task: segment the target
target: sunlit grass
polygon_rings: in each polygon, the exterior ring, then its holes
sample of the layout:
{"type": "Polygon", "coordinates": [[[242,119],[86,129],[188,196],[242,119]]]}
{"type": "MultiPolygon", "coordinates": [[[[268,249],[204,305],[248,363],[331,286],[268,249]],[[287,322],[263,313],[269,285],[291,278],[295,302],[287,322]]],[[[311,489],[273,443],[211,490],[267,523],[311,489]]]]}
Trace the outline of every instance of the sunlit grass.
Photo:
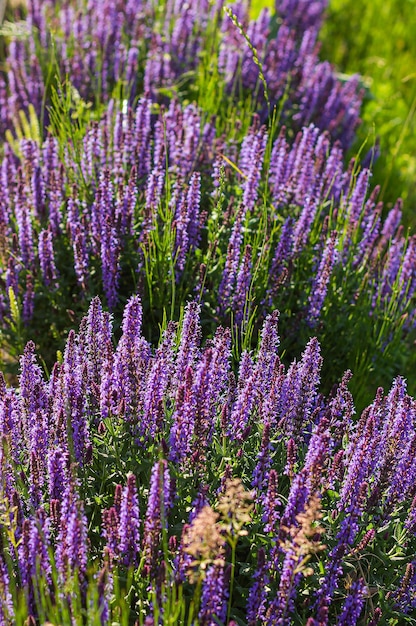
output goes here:
{"type": "Polygon", "coordinates": [[[388,203],[400,196],[405,200],[405,221],[413,227],[416,223],[414,208],[416,204],[416,159],[414,138],[416,129],[416,2],[412,0],[393,0],[385,1],[375,0],[370,3],[358,3],[351,0],[330,0],[327,19],[321,32],[322,47],[321,56],[335,63],[342,72],[351,73],[358,72],[362,74],[369,91],[362,114],[363,124],[359,133],[358,145],[367,138],[367,148],[372,147],[376,137],[380,138],[381,155],[374,168],[373,184],[381,184],[382,199],[388,203]]]}

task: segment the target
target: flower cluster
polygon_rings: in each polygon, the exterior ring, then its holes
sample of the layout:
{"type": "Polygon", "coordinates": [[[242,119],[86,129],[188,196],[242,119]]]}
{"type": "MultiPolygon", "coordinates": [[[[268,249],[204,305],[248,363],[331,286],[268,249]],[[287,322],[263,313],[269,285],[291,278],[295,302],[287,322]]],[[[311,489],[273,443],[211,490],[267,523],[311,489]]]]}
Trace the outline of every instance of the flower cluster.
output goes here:
{"type": "MultiPolygon", "coordinates": [[[[316,339],[307,346],[300,361],[286,369],[278,358],[277,314],[267,317],[256,354],[242,356],[237,381],[230,376],[231,356],[229,336],[219,327],[213,341],[201,346],[199,311],[194,302],[187,305],[181,327],[169,323],[154,354],[140,336],[141,305],[137,295],[126,306],[122,335],[115,350],[111,342],[111,322],[96,298],[78,333],[70,335],[62,362],[55,365],[49,382],[45,381],[30,343],[21,359],[20,390],[3,385],[1,397],[2,497],[8,522],[3,548],[7,557],[2,566],[4,616],[14,610],[10,602],[10,579],[18,573],[27,588],[28,610],[36,616],[38,585],[46,585],[74,610],[69,590],[75,579],[84,598],[90,583],[87,563],[99,559],[103,580],[99,605],[107,607],[114,581],[127,568],[140,568],[154,591],[160,615],[167,609],[166,588],[188,581],[200,590],[200,620],[209,624],[214,614],[223,617],[232,599],[229,579],[234,567],[229,546],[246,545],[258,524],[264,543],[258,554],[245,555],[252,587],[247,599],[249,623],[290,623],[305,584],[315,591],[302,604],[302,614],[325,624],[330,623],[333,605],[346,623],[355,623],[362,609],[370,580],[355,580],[347,597],[342,591],[351,565],[371,543],[380,551],[384,539],[373,531],[381,521],[385,529],[404,523],[410,528],[399,548],[412,558],[415,479],[415,401],[407,394],[404,380],[398,377],[387,396],[381,391],[355,424],[345,379],[328,399],[317,391],[322,364],[316,339]],[[125,441],[124,464],[132,469],[115,488],[102,483],[99,469],[105,457],[117,472],[116,454],[125,441]],[[222,447],[221,458],[239,460],[217,472],[218,446],[222,447]],[[314,556],[328,551],[323,577],[318,581],[319,560],[314,556]],[[245,490],[238,474],[252,473],[252,490],[245,490]],[[133,394],[130,363],[140,364],[133,394]],[[141,458],[148,458],[150,474],[143,474],[141,458]],[[186,493],[195,493],[191,508],[186,493]],[[24,494],[19,487],[22,480],[28,485],[24,494]],[[149,388],[155,401],[148,406],[149,388]],[[59,578],[53,579],[52,562],[59,578]]],[[[398,561],[398,588],[391,595],[393,608],[404,596],[398,561]]],[[[405,594],[415,593],[409,577],[405,594]]]]}
{"type": "Polygon", "coordinates": [[[241,0],[225,13],[223,0],[198,0],[183,7],[173,0],[168,0],[163,7],[150,1],[106,2],[65,0],[58,5],[52,0],[31,0],[28,4],[28,15],[23,31],[25,36],[14,40],[8,51],[6,72],[0,76],[0,135],[18,123],[20,111],[28,112],[30,103],[40,118],[45,118],[45,94],[54,90],[55,75],[68,80],[75,100],[90,103],[108,101],[118,86],[131,104],[143,91],[156,100],[170,89],[174,90],[182,77],[194,74],[207,46],[214,45],[218,63],[217,72],[225,93],[237,93],[241,68],[242,86],[248,93],[255,93],[255,106],[263,117],[290,90],[285,105],[286,115],[299,127],[313,122],[328,131],[346,147],[350,145],[359,122],[359,112],[363,95],[356,76],[342,84],[329,63],[318,61],[317,38],[326,1],[318,1],[305,9],[306,2],[276,2],[280,26],[275,34],[275,17],[264,9],[257,20],[250,20],[249,3],[241,0]],[[52,59],[44,53],[53,43],[55,53],[52,59]],[[213,27],[217,33],[218,42],[213,37],[213,27]]]}

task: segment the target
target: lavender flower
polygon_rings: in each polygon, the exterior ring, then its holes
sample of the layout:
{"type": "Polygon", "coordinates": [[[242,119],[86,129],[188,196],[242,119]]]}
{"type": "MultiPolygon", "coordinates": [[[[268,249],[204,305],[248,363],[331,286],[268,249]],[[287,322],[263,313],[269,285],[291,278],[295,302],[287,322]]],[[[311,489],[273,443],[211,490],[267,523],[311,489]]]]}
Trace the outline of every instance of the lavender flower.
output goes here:
{"type": "Polygon", "coordinates": [[[56,548],[56,564],[58,576],[60,584],[65,584],[76,573],[82,589],[85,581],[87,562],[87,521],[83,509],[83,505],[79,498],[73,478],[67,485],[62,504],[59,530],[56,548]]]}
{"type": "Polygon", "coordinates": [[[228,434],[232,439],[241,440],[246,429],[249,424],[258,396],[258,391],[256,383],[255,372],[247,377],[240,375],[244,372],[243,368],[246,366],[246,359],[242,360],[240,364],[239,381],[239,392],[231,414],[228,434]]]}
{"type": "Polygon", "coordinates": [[[195,427],[195,417],[196,413],[194,383],[194,376],[192,368],[189,365],[185,374],[185,382],[180,384],[178,388],[175,405],[175,410],[172,417],[172,424],[169,441],[170,447],[170,458],[179,463],[184,462],[188,457],[192,448],[192,440],[195,427]]]}
{"type": "Polygon", "coordinates": [[[230,304],[230,299],[236,280],[238,270],[240,255],[240,248],[242,241],[242,225],[243,213],[241,208],[236,217],[233,227],[228,246],[226,260],[222,278],[218,292],[218,305],[219,311],[222,315],[230,304]]]}
{"type": "Polygon", "coordinates": [[[213,339],[207,346],[196,367],[195,373],[188,367],[185,384],[179,387],[178,392],[176,409],[174,414],[175,420],[172,431],[171,442],[173,446],[172,451],[173,458],[180,458],[183,462],[186,454],[191,454],[196,468],[205,459],[206,451],[212,440],[218,408],[223,400],[228,380],[230,349],[230,333],[219,327],[213,339]]]}
{"type": "Polygon", "coordinates": [[[160,546],[161,536],[167,527],[168,514],[172,503],[171,485],[171,481],[167,464],[163,459],[155,463],[152,469],[147,509],[144,523],[143,550],[145,557],[147,570],[151,578],[156,578],[160,564],[160,546]]]}
{"type": "Polygon", "coordinates": [[[147,382],[147,388],[144,397],[143,416],[141,424],[139,424],[139,431],[142,436],[154,438],[156,432],[160,429],[163,418],[163,400],[171,378],[173,375],[174,360],[173,349],[176,331],[176,325],[172,322],[170,322],[164,334],[162,342],[157,351],[150,369],[147,382]]]}
{"type": "Polygon", "coordinates": [[[247,321],[249,315],[250,295],[250,288],[252,280],[252,248],[248,244],[245,248],[236,279],[236,283],[234,295],[232,301],[232,310],[235,312],[234,317],[234,321],[237,326],[239,326],[247,321]]]}
{"type": "Polygon", "coordinates": [[[395,603],[395,607],[406,614],[416,607],[415,591],[416,579],[416,571],[414,560],[407,564],[405,572],[400,582],[400,586],[393,595],[395,603]]]}
{"type": "Polygon", "coordinates": [[[116,412],[120,413],[121,406],[123,406],[122,416],[129,421],[137,420],[140,411],[143,407],[146,378],[151,355],[151,350],[150,346],[141,335],[142,309],[140,298],[136,296],[132,296],[125,307],[122,326],[123,332],[118,344],[114,359],[112,374],[112,390],[113,398],[116,404],[114,408],[116,412]]]}
{"type": "Polygon", "coordinates": [[[287,550],[284,560],[280,580],[278,594],[270,604],[266,614],[267,624],[274,625],[290,626],[291,620],[290,616],[294,609],[294,603],[296,595],[297,587],[302,577],[302,572],[296,571],[298,564],[298,559],[295,550],[287,550]]]}
{"type": "Polygon", "coordinates": [[[354,188],[349,200],[348,207],[348,214],[352,222],[358,222],[364,206],[364,201],[368,187],[369,181],[371,174],[370,170],[363,169],[359,174],[354,188]]]}
{"type": "Polygon", "coordinates": [[[249,596],[247,602],[246,615],[249,626],[253,626],[261,621],[266,621],[267,589],[270,581],[264,548],[259,548],[257,559],[257,568],[253,577],[254,581],[249,593],[249,596]]]}
{"type": "Polygon", "coordinates": [[[299,33],[308,28],[312,28],[319,30],[323,17],[323,13],[327,6],[327,0],[317,0],[310,2],[306,0],[279,0],[276,4],[276,8],[285,23],[299,33]]]}
{"type": "Polygon", "coordinates": [[[7,567],[2,556],[0,556],[0,618],[5,624],[12,623],[14,616],[13,601],[12,596],[10,590],[10,580],[8,572],[7,567]]]}
{"type": "Polygon", "coordinates": [[[294,228],[293,237],[293,253],[298,254],[303,250],[307,243],[312,225],[315,218],[318,207],[318,202],[310,196],[305,196],[303,208],[299,218],[294,228]]]}
{"type": "Polygon", "coordinates": [[[183,382],[187,368],[193,365],[199,355],[199,347],[201,336],[200,316],[201,308],[197,302],[190,302],[185,306],[184,317],[181,332],[181,338],[176,359],[175,378],[178,383],[183,382]]]}
{"type": "Polygon", "coordinates": [[[260,450],[257,456],[257,463],[253,472],[252,482],[252,486],[260,490],[261,490],[264,485],[267,473],[272,463],[271,454],[273,447],[270,442],[270,425],[267,421],[264,426],[260,450]]]}
{"type": "Polygon", "coordinates": [[[104,509],[102,514],[103,526],[103,535],[106,540],[106,544],[105,548],[111,558],[117,558],[120,553],[120,513],[115,506],[114,506],[109,509],[104,509]]]}
{"type": "Polygon", "coordinates": [[[310,294],[308,300],[308,306],[307,321],[311,326],[315,326],[318,320],[324,302],[333,268],[337,260],[337,253],[335,248],[337,241],[337,232],[333,231],[327,241],[322,255],[316,275],[313,280],[310,294]]]}
{"type": "Polygon", "coordinates": [[[239,166],[243,173],[246,179],[243,185],[243,206],[245,212],[252,211],[258,196],[258,187],[261,175],[261,171],[267,139],[267,134],[263,126],[258,132],[254,127],[243,141],[240,154],[239,166]]]}
{"type": "Polygon", "coordinates": [[[48,469],[49,481],[48,490],[50,499],[61,502],[64,496],[69,477],[69,473],[68,469],[69,465],[68,453],[60,448],[51,449],[48,455],[48,469]]]}
{"type": "Polygon", "coordinates": [[[365,602],[365,598],[367,591],[364,581],[360,579],[352,583],[349,593],[343,605],[342,611],[337,620],[337,626],[355,626],[361,614],[362,609],[365,602]]]}
{"type": "Polygon", "coordinates": [[[224,623],[226,617],[228,592],[226,584],[224,567],[219,565],[211,565],[207,570],[202,586],[201,602],[198,617],[200,624],[206,626],[214,626],[218,623],[217,619],[224,623]]]}
{"type": "Polygon", "coordinates": [[[285,273],[286,267],[291,255],[291,251],[293,243],[292,239],[293,231],[293,219],[289,216],[285,221],[282,227],[279,241],[276,247],[269,272],[269,285],[267,289],[265,303],[270,305],[276,296],[279,287],[286,277],[285,273]]]}
{"type": "Polygon", "coordinates": [[[106,555],[106,559],[104,564],[97,577],[97,587],[99,599],[98,603],[99,605],[101,626],[106,626],[110,618],[110,603],[109,599],[113,591],[113,579],[111,573],[108,555],[106,555]]]}
{"type": "Polygon", "coordinates": [[[48,399],[46,387],[40,366],[36,363],[35,346],[30,340],[25,347],[24,354],[20,359],[20,366],[21,370],[20,379],[20,392],[22,400],[22,429],[26,443],[34,450],[39,450],[42,455],[46,454],[47,440],[47,425],[44,419],[45,414],[48,408],[48,399]]]}
{"type": "Polygon", "coordinates": [[[357,495],[356,500],[347,507],[346,512],[346,516],[341,523],[340,529],[337,534],[335,547],[331,550],[328,556],[325,576],[317,593],[315,606],[317,619],[322,623],[326,625],[328,622],[328,613],[329,607],[332,601],[334,592],[338,586],[338,582],[339,578],[342,573],[342,558],[351,546],[358,532],[358,522],[363,511],[367,495],[368,484],[364,482],[360,485],[357,495]]]}
{"type": "Polygon", "coordinates": [[[320,369],[322,365],[322,358],[320,355],[320,347],[316,338],[312,338],[309,342],[305,350],[299,363],[293,362],[288,371],[285,378],[282,383],[281,392],[281,396],[279,400],[280,425],[284,427],[287,434],[296,440],[299,436],[303,429],[305,422],[310,419],[317,397],[317,388],[320,378],[320,369]]]}
{"type": "Polygon", "coordinates": [[[368,479],[376,463],[376,459],[374,454],[378,446],[379,438],[376,428],[376,423],[375,410],[378,404],[375,404],[370,411],[365,413],[364,432],[358,436],[357,435],[351,440],[351,445],[347,451],[348,457],[348,470],[345,476],[340,495],[339,509],[343,508],[349,503],[354,502],[363,482],[368,479]],[[352,441],[354,441],[354,448],[352,442],[352,441]]]}
{"type": "Polygon", "coordinates": [[[104,312],[99,298],[95,297],[91,302],[86,320],[86,331],[84,341],[79,342],[80,349],[83,353],[86,363],[89,384],[94,383],[99,386],[101,379],[101,374],[103,366],[106,360],[112,357],[113,352],[111,336],[111,318],[108,313],[104,312]]]}
{"type": "Polygon", "coordinates": [[[69,422],[72,428],[72,438],[75,457],[76,461],[82,463],[90,443],[89,429],[86,417],[87,412],[86,405],[85,385],[80,358],[80,352],[75,333],[70,331],[67,342],[64,355],[63,369],[64,373],[63,384],[64,393],[67,400],[67,406],[66,410],[69,414],[70,420],[69,422]]]}
{"type": "Polygon", "coordinates": [[[280,547],[283,554],[283,559],[278,592],[271,602],[267,612],[268,623],[277,625],[288,626],[292,623],[291,616],[294,610],[294,603],[297,590],[301,577],[310,575],[314,572],[311,567],[306,567],[306,563],[311,555],[321,551],[326,547],[319,541],[324,529],[315,523],[322,517],[320,510],[321,503],[318,493],[312,492],[307,501],[304,508],[297,514],[293,524],[288,527],[280,527],[286,531],[285,539],[280,541],[280,547]]]}
{"type": "Polygon", "coordinates": [[[15,214],[18,227],[18,236],[21,258],[24,265],[27,269],[34,269],[34,262],[35,258],[33,230],[31,216],[27,196],[22,178],[21,169],[20,172],[18,188],[17,187],[15,214]]]}
{"type": "Polygon", "coordinates": [[[57,288],[57,278],[58,276],[54,258],[54,253],[52,239],[52,230],[48,229],[41,232],[39,236],[39,259],[43,278],[46,285],[57,288]]]}
{"type": "Polygon", "coordinates": [[[139,532],[140,522],[138,498],[135,476],[130,473],[127,478],[127,484],[123,492],[120,514],[120,539],[119,550],[125,566],[134,566],[138,564],[140,549],[140,536],[139,532]]]}
{"type": "Polygon", "coordinates": [[[280,341],[278,333],[278,328],[279,312],[276,310],[267,316],[263,325],[261,333],[261,340],[255,366],[254,375],[257,380],[258,390],[261,395],[266,396],[270,391],[271,382],[276,368],[281,364],[277,352],[280,341]]]}
{"type": "Polygon", "coordinates": [[[200,191],[201,179],[200,174],[194,173],[191,177],[188,191],[185,198],[183,191],[179,196],[179,200],[175,217],[176,233],[175,250],[177,278],[184,269],[186,261],[186,256],[190,249],[194,248],[198,245],[200,233],[199,234],[201,216],[200,215],[200,199],[201,195],[200,191]]]}
{"type": "Polygon", "coordinates": [[[34,291],[33,276],[30,274],[26,274],[26,288],[23,296],[22,317],[25,324],[28,325],[32,318],[34,313],[35,295],[34,291]]]}

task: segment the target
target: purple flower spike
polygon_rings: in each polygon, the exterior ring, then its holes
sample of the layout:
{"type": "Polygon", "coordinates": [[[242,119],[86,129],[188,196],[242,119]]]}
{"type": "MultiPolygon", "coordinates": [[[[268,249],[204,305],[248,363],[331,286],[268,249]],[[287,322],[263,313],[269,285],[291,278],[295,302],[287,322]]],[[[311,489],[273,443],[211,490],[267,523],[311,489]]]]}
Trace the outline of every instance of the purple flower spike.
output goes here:
{"type": "Polygon", "coordinates": [[[120,514],[120,541],[119,548],[121,557],[124,565],[128,567],[137,565],[139,560],[140,550],[140,533],[139,535],[140,521],[138,497],[135,477],[131,472],[127,478],[127,484],[123,491],[120,514]]]}
{"type": "Polygon", "coordinates": [[[85,339],[80,342],[80,348],[84,354],[82,355],[85,359],[87,368],[89,384],[94,383],[99,386],[101,379],[101,375],[103,366],[106,360],[111,358],[113,354],[111,331],[111,318],[108,313],[104,312],[99,298],[95,297],[91,303],[88,312],[85,339]]]}
{"type": "Polygon", "coordinates": [[[356,432],[347,451],[347,469],[340,494],[339,510],[355,502],[357,494],[360,489],[363,482],[371,476],[377,461],[376,452],[379,442],[379,434],[377,430],[376,415],[377,404],[375,402],[369,411],[364,411],[361,420],[365,419],[363,430],[360,434],[356,432]]]}
{"type": "Polygon", "coordinates": [[[122,416],[129,421],[137,420],[139,410],[143,407],[144,393],[146,388],[147,372],[151,356],[151,347],[141,335],[142,308],[139,296],[132,296],[125,307],[123,318],[123,333],[118,344],[114,360],[113,379],[113,392],[116,396],[117,405],[125,404],[122,416]]]}
{"type": "Polygon", "coordinates": [[[79,285],[86,292],[89,279],[89,246],[87,242],[87,233],[84,223],[79,220],[77,203],[76,199],[70,198],[68,201],[68,224],[74,256],[74,265],[76,277],[79,285]]]}
{"type": "Polygon", "coordinates": [[[36,513],[36,517],[32,522],[32,527],[30,537],[30,552],[33,565],[33,572],[32,574],[35,578],[38,571],[42,572],[47,582],[51,584],[52,574],[52,570],[49,553],[50,549],[50,520],[43,509],[39,509],[36,513]]]}
{"type": "Polygon", "coordinates": [[[195,467],[206,458],[206,451],[212,440],[217,416],[219,408],[223,406],[227,389],[230,366],[230,332],[219,327],[212,341],[207,346],[196,368],[193,390],[195,412],[193,440],[192,442],[193,460],[195,467]]]}
{"type": "Polygon", "coordinates": [[[278,476],[275,470],[271,469],[268,476],[267,492],[262,501],[262,505],[263,513],[262,520],[264,523],[264,531],[267,533],[271,533],[276,534],[280,517],[280,512],[281,502],[278,496],[278,476]]]}
{"type": "Polygon", "coordinates": [[[103,566],[97,576],[97,588],[99,599],[98,603],[100,612],[100,618],[101,626],[106,626],[109,624],[110,616],[110,599],[113,592],[113,579],[111,573],[111,567],[109,561],[109,554],[105,552],[104,555],[105,561],[103,566]]]}
{"type": "Polygon", "coordinates": [[[324,12],[328,4],[328,0],[277,0],[276,5],[276,9],[282,18],[284,23],[296,30],[300,35],[305,29],[313,28],[318,32],[322,22],[324,12]]]}
{"type": "Polygon", "coordinates": [[[328,624],[328,611],[333,599],[333,595],[338,586],[339,578],[343,572],[342,563],[342,559],[352,546],[359,528],[359,520],[363,512],[367,496],[368,484],[364,482],[360,486],[356,499],[346,510],[346,517],[342,520],[340,529],[336,538],[336,544],[328,556],[325,576],[317,593],[315,607],[317,612],[316,617],[324,625],[328,624]]]}
{"type": "Polygon", "coordinates": [[[249,626],[255,626],[260,622],[266,622],[267,590],[270,581],[269,579],[268,566],[266,560],[266,555],[263,548],[259,548],[257,560],[257,568],[253,576],[254,581],[249,593],[246,612],[247,614],[247,621],[249,626]]]}
{"type": "Polygon", "coordinates": [[[163,459],[155,463],[152,469],[147,509],[144,524],[143,549],[145,555],[147,570],[151,578],[156,578],[160,565],[160,544],[162,531],[167,528],[169,510],[172,504],[171,483],[167,462],[163,459]]]}
{"type": "Polygon", "coordinates": [[[308,305],[307,320],[310,326],[315,327],[318,321],[326,295],[332,271],[337,260],[337,253],[336,249],[337,237],[337,232],[333,230],[325,245],[316,275],[313,280],[310,294],[308,300],[308,305]]]}
{"type": "Polygon", "coordinates": [[[177,190],[178,199],[175,218],[176,231],[175,250],[177,278],[184,269],[188,252],[192,249],[196,248],[199,242],[200,234],[201,220],[205,217],[200,215],[200,205],[201,193],[200,189],[201,183],[201,174],[194,172],[191,177],[188,190],[185,197],[183,190],[177,190]]]}
{"type": "Polygon", "coordinates": [[[185,306],[184,317],[181,332],[181,338],[177,355],[176,360],[175,380],[177,384],[183,382],[185,378],[185,374],[188,366],[193,366],[199,355],[199,350],[201,338],[200,316],[201,306],[196,302],[190,302],[185,306]]]}
{"type": "Polygon", "coordinates": [[[21,370],[20,379],[20,391],[23,405],[22,408],[22,427],[26,445],[35,451],[39,451],[41,457],[45,458],[47,445],[48,432],[45,418],[48,408],[48,401],[47,388],[43,378],[42,370],[36,361],[35,348],[35,344],[31,341],[25,346],[24,354],[20,359],[20,366],[21,370]]]}
{"type": "Polygon", "coordinates": [[[357,223],[359,220],[363,210],[371,173],[369,169],[363,169],[358,176],[357,181],[348,203],[348,213],[352,223],[357,223]]]}
{"type": "Polygon", "coordinates": [[[49,490],[49,496],[51,500],[62,501],[69,478],[69,458],[67,452],[62,450],[61,448],[57,448],[50,451],[48,457],[49,490]]]}
{"type": "Polygon", "coordinates": [[[262,328],[261,335],[261,341],[256,361],[254,375],[257,380],[258,389],[260,394],[264,396],[269,393],[271,384],[276,367],[281,364],[278,355],[278,347],[280,343],[278,328],[279,312],[276,310],[267,316],[262,328]]]}
{"type": "Polygon", "coordinates": [[[156,352],[148,377],[144,399],[143,417],[141,423],[138,425],[141,436],[153,438],[160,428],[163,417],[163,401],[174,371],[174,343],[176,335],[176,324],[170,321],[164,334],[162,342],[156,352]]]}
{"type": "Polygon", "coordinates": [[[63,390],[66,401],[66,405],[64,409],[64,424],[69,413],[69,422],[72,427],[72,438],[75,457],[76,461],[82,463],[85,457],[87,449],[90,445],[89,428],[87,420],[87,412],[85,382],[82,371],[80,352],[76,334],[71,330],[68,335],[64,356],[63,368],[64,372],[63,377],[63,390]]]}
{"type": "Polygon", "coordinates": [[[18,187],[15,202],[16,202],[15,211],[16,220],[18,228],[18,237],[21,259],[24,266],[29,269],[34,269],[35,253],[34,248],[33,231],[31,214],[28,200],[21,174],[20,173],[18,187]]]}
{"type": "Polygon", "coordinates": [[[18,295],[19,285],[19,275],[22,268],[20,264],[16,262],[12,255],[8,259],[6,274],[6,291],[8,294],[11,287],[17,300],[18,295]]]}
{"type": "Polygon", "coordinates": [[[272,601],[267,612],[267,623],[282,626],[290,626],[292,622],[291,615],[294,611],[294,607],[298,584],[302,578],[302,573],[296,570],[298,563],[298,559],[294,550],[288,549],[283,562],[279,585],[278,593],[272,601]]]}
{"type": "Polygon", "coordinates": [[[207,571],[202,586],[201,603],[198,618],[200,624],[204,626],[216,626],[219,622],[224,623],[226,618],[227,608],[228,590],[226,584],[224,567],[220,565],[211,565],[207,571]]]}
{"type": "Polygon", "coordinates": [[[58,276],[54,258],[54,253],[52,239],[52,230],[48,229],[41,232],[39,236],[39,247],[38,251],[39,255],[39,260],[42,274],[45,285],[50,286],[54,288],[58,288],[57,278],[58,276]]]}
{"type": "Polygon", "coordinates": [[[279,241],[276,247],[269,273],[269,285],[266,294],[266,304],[271,305],[278,292],[278,289],[284,279],[287,272],[286,266],[290,258],[293,244],[293,219],[289,216],[283,224],[279,241]]]}
{"type": "Polygon", "coordinates": [[[293,254],[299,254],[304,249],[307,244],[309,236],[316,214],[319,204],[316,199],[308,196],[305,196],[303,208],[299,218],[294,227],[293,234],[293,254]]]}
{"type": "Polygon", "coordinates": [[[14,619],[13,599],[10,590],[10,580],[7,567],[1,555],[0,558],[0,621],[5,624],[9,624],[13,623],[14,619]]]}
{"type": "Polygon", "coordinates": [[[353,582],[350,588],[348,596],[344,603],[341,613],[337,620],[336,625],[339,626],[355,626],[359,618],[365,602],[365,598],[368,593],[368,591],[363,580],[361,579],[353,582]]]}
{"type": "Polygon", "coordinates": [[[270,442],[270,424],[265,422],[260,451],[257,456],[257,463],[253,471],[252,484],[253,487],[261,490],[265,483],[267,471],[268,471],[272,463],[271,452],[273,448],[270,442]]]}
{"type": "Polygon", "coordinates": [[[404,574],[400,582],[400,587],[392,594],[395,601],[395,608],[406,614],[410,613],[413,614],[413,612],[416,607],[416,596],[415,592],[416,586],[416,564],[415,560],[413,560],[407,564],[404,574]]]}
{"type": "Polygon", "coordinates": [[[287,435],[297,440],[303,431],[305,422],[310,420],[314,409],[318,394],[317,390],[320,379],[320,371],[322,364],[322,358],[320,355],[320,346],[317,338],[312,338],[307,345],[300,362],[294,361],[291,365],[282,384],[280,402],[280,425],[283,426],[287,435]]]}
{"type": "Polygon", "coordinates": [[[87,521],[83,509],[83,505],[77,493],[76,485],[71,477],[67,486],[62,504],[58,535],[56,545],[56,564],[58,576],[60,584],[64,584],[69,581],[76,572],[82,589],[85,581],[87,564],[87,521]]]}
{"type": "Polygon", "coordinates": [[[195,405],[194,378],[192,369],[189,365],[185,374],[185,382],[179,385],[176,399],[175,408],[172,418],[172,424],[169,441],[170,445],[170,459],[180,463],[184,462],[188,457],[191,450],[192,439],[195,426],[196,407],[195,405]]]}
{"type": "Polygon", "coordinates": [[[218,309],[221,315],[224,314],[226,309],[231,303],[231,295],[234,288],[238,270],[240,257],[240,249],[243,238],[242,229],[243,212],[241,208],[236,217],[232,230],[228,246],[224,270],[218,293],[218,309]]]}
{"type": "MultiPolygon", "coordinates": [[[[231,414],[228,433],[232,439],[241,440],[245,431],[249,424],[255,406],[258,400],[258,394],[255,376],[253,372],[250,377],[242,379],[239,372],[239,392],[231,414]]],[[[244,366],[246,361],[241,360],[240,367],[244,366]]]]}
{"type": "Polygon", "coordinates": [[[243,199],[242,203],[245,211],[252,211],[255,205],[259,192],[258,188],[261,176],[264,154],[267,142],[267,134],[264,127],[257,131],[253,131],[243,140],[240,157],[239,166],[246,178],[243,185],[243,199]]]}
{"type": "Polygon", "coordinates": [[[29,324],[29,323],[33,317],[34,312],[35,300],[35,296],[33,280],[33,276],[29,273],[26,277],[26,288],[23,297],[23,305],[22,318],[25,324],[29,324]]]}
{"type": "Polygon", "coordinates": [[[102,514],[103,524],[103,535],[106,540],[106,544],[105,548],[112,559],[119,556],[120,538],[120,516],[115,506],[114,506],[109,509],[104,509],[102,514]]]}
{"type": "Polygon", "coordinates": [[[247,245],[244,252],[237,275],[235,291],[232,302],[232,309],[235,313],[234,320],[235,324],[238,326],[247,321],[249,315],[250,297],[250,288],[252,280],[252,249],[250,245],[247,245]]]}

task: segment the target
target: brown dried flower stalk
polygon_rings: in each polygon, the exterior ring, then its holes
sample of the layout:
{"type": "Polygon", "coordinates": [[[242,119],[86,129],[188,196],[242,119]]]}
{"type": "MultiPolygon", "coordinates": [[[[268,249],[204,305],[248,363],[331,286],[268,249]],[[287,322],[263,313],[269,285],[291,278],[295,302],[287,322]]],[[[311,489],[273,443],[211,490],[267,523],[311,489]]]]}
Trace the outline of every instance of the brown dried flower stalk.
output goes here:
{"type": "Polygon", "coordinates": [[[236,478],[226,480],[225,491],[221,496],[217,508],[221,515],[221,519],[228,533],[234,536],[242,536],[247,535],[247,531],[243,530],[243,526],[251,521],[251,512],[253,508],[253,493],[246,491],[240,479],[236,478]]]}
{"type": "Polygon", "coordinates": [[[224,566],[224,538],[221,532],[221,527],[218,522],[219,516],[209,505],[203,507],[186,530],[183,541],[183,548],[184,552],[190,555],[193,559],[187,572],[191,583],[195,583],[199,579],[205,577],[205,572],[209,565],[213,565],[224,566]]]}
{"type": "Polygon", "coordinates": [[[320,512],[321,500],[317,494],[313,494],[310,498],[306,507],[305,511],[296,516],[297,525],[293,525],[289,528],[285,528],[287,535],[280,543],[286,553],[294,551],[296,559],[298,563],[294,573],[302,572],[303,576],[310,576],[314,571],[306,566],[312,555],[325,549],[326,545],[321,542],[321,536],[324,532],[324,528],[318,525],[317,521],[322,518],[322,513],[320,512]]]}

